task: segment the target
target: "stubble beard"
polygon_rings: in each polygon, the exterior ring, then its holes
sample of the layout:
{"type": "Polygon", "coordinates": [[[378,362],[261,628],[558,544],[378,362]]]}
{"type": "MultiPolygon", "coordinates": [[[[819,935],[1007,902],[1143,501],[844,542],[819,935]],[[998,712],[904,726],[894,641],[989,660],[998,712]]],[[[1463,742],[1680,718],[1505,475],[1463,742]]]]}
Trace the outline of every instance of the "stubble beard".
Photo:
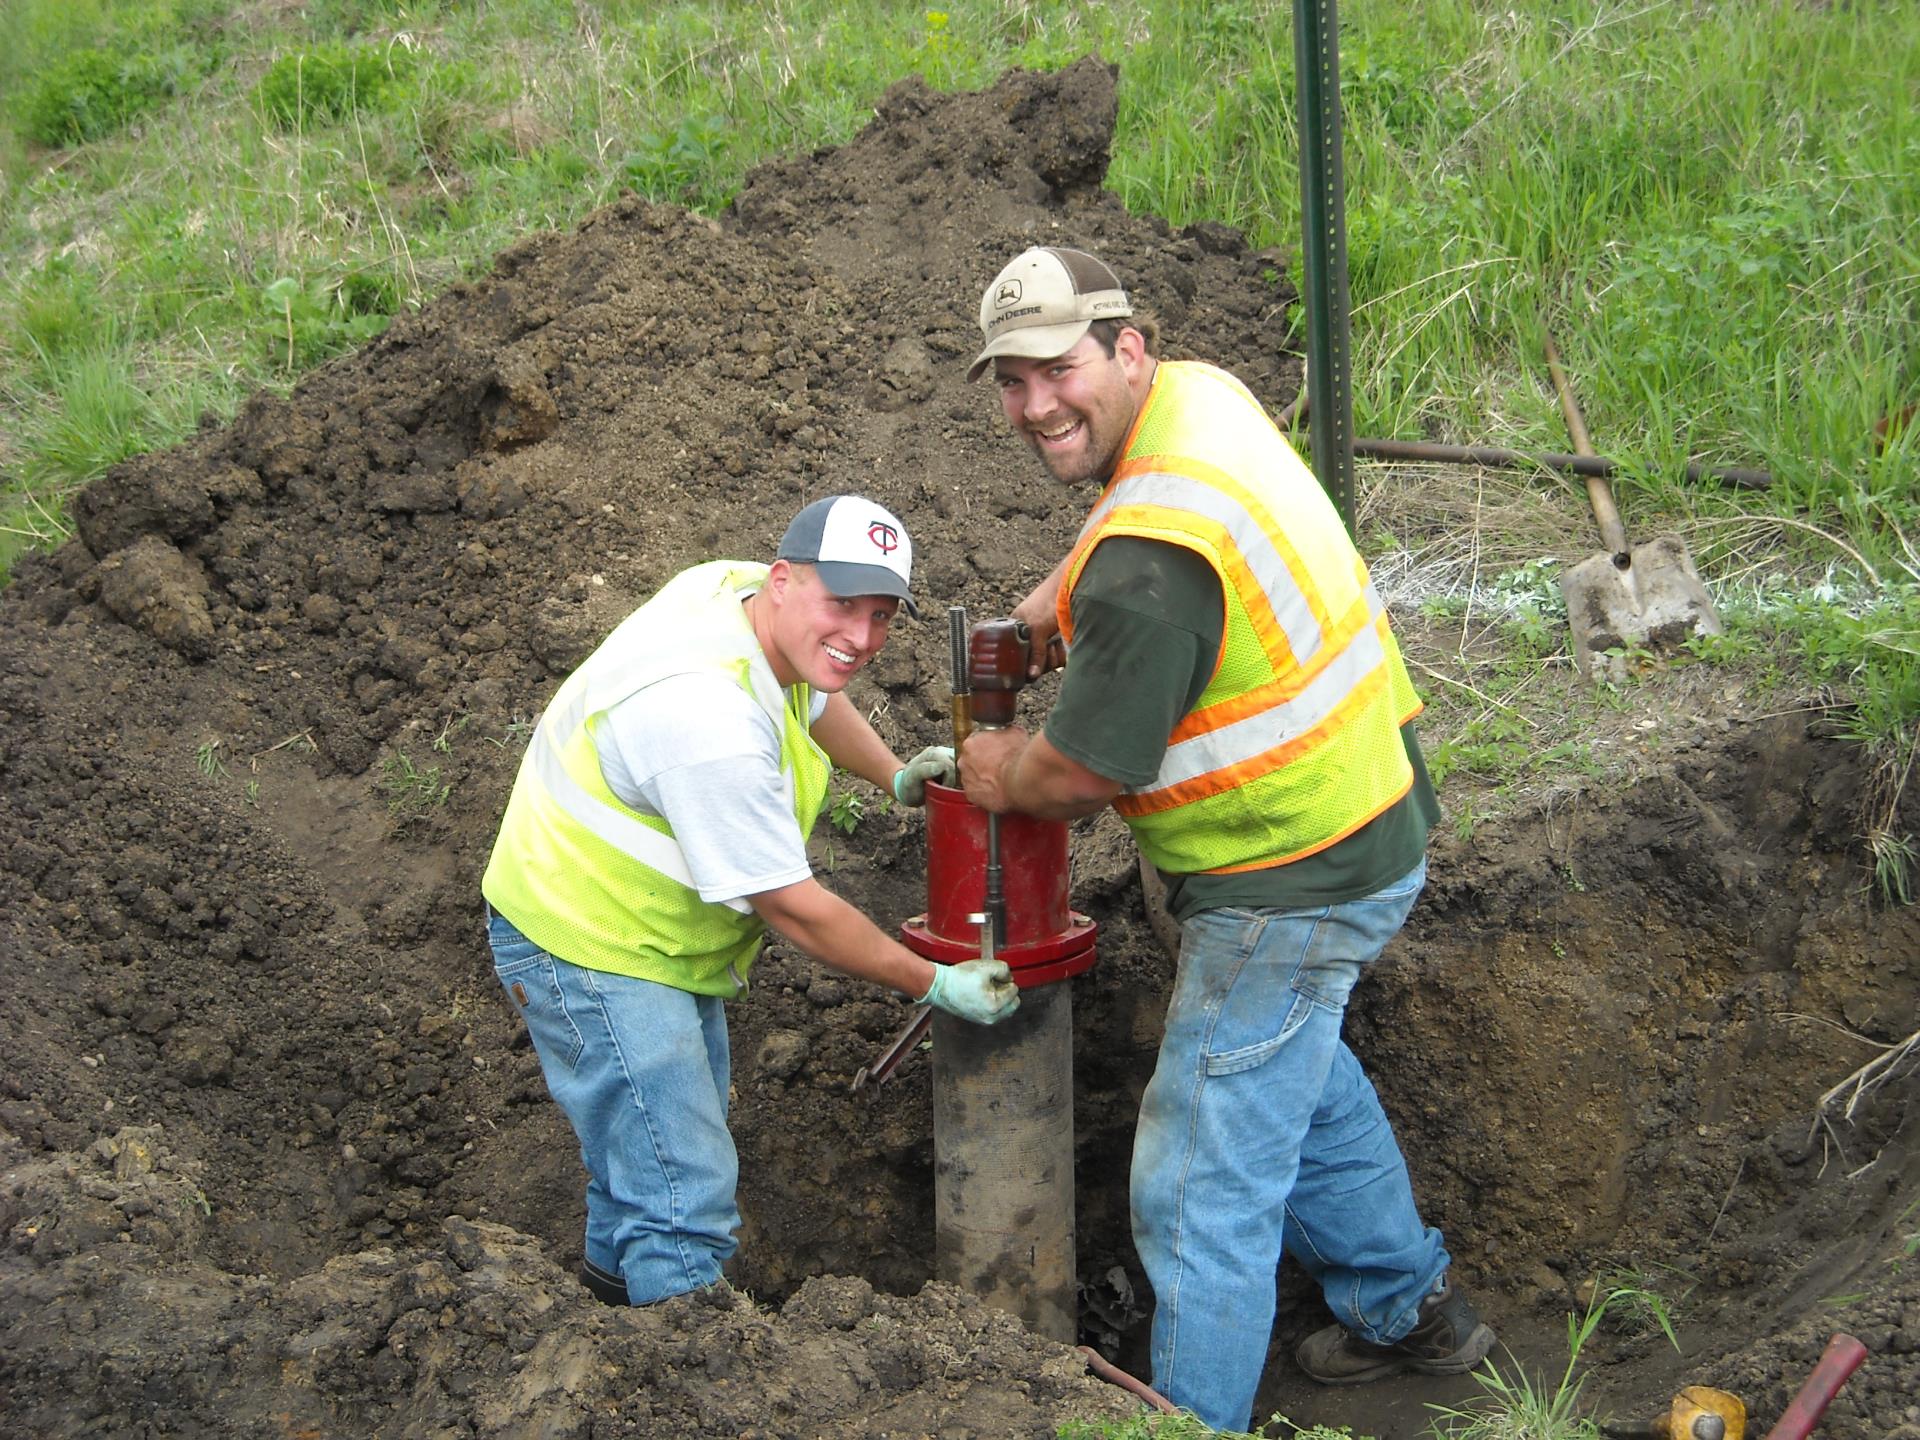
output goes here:
{"type": "MultiPolygon", "coordinates": [[[[1054,456],[1035,438],[1028,436],[1028,443],[1051,477],[1062,485],[1075,486],[1090,482],[1103,487],[1111,476],[1118,458],[1118,444],[1108,447],[1104,454],[1098,453],[1091,442],[1082,452],[1081,456],[1071,459],[1054,456]]],[[[1092,421],[1088,419],[1082,422],[1087,424],[1090,442],[1098,439],[1093,432],[1092,421]]]]}

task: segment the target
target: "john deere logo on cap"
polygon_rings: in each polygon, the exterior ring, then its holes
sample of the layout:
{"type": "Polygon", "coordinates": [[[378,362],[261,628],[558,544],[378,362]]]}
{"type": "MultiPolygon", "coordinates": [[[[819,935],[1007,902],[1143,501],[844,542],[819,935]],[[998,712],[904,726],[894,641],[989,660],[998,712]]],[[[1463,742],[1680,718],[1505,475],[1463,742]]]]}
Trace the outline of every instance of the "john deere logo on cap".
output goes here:
{"type": "Polygon", "coordinates": [[[1020,302],[1023,292],[1022,282],[1017,278],[1010,278],[1002,282],[996,290],[993,303],[997,309],[1020,302]]]}
{"type": "Polygon", "coordinates": [[[899,547],[900,539],[898,530],[892,525],[877,520],[870,523],[867,530],[868,539],[884,553],[890,553],[899,547]]]}

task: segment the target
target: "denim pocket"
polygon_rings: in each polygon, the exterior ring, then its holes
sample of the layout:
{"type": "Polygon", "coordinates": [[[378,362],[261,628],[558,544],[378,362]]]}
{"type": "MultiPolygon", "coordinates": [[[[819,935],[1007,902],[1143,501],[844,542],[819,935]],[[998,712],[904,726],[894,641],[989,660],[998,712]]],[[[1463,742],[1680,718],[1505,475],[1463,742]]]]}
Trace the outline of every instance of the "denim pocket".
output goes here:
{"type": "Polygon", "coordinates": [[[523,1017],[537,1050],[543,1059],[571,1071],[578,1062],[586,1044],[567,1007],[553,958],[538,950],[530,956],[496,964],[496,975],[523,1017]]]}
{"type": "Polygon", "coordinates": [[[1270,1060],[1312,1014],[1314,1003],[1311,997],[1295,992],[1291,1005],[1277,1033],[1258,1042],[1223,1051],[1209,1053],[1204,1056],[1205,1070],[1209,1077],[1232,1075],[1254,1069],[1270,1060]]]}

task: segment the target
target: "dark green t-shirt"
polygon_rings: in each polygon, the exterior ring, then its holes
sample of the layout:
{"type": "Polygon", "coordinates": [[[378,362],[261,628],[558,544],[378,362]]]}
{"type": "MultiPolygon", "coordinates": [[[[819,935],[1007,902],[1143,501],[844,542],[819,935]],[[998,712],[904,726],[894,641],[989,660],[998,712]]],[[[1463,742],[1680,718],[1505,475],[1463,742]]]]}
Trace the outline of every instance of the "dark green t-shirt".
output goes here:
{"type": "MultiPolygon", "coordinates": [[[[1144,785],[1156,777],[1172,731],[1204,692],[1213,674],[1222,642],[1224,605],[1220,581],[1205,559],[1179,545],[1117,535],[1101,542],[1085,566],[1071,598],[1076,640],[1056,703],[1044,727],[1048,740],[1062,753],[1098,775],[1130,785],[1144,785]]],[[[1166,875],[1170,910],[1178,921],[1209,907],[1280,908],[1338,903],[1371,895],[1411,870],[1424,853],[1427,834],[1440,812],[1411,722],[1401,729],[1415,781],[1407,794],[1364,827],[1322,851],[1282,865],[1227,874],[1166,875]]]]}

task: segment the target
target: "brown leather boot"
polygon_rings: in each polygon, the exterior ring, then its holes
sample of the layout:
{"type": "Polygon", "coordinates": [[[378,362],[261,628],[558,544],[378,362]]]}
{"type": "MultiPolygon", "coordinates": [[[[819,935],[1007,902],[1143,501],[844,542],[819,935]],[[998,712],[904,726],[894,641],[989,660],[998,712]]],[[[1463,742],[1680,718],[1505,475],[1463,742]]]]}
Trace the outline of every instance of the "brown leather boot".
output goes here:
{"type": "Polygon", "coordinates": [[[1444,1375],[1468,1373],[1483,1360],[1495,1342],[1494,1332],[1482,1321],[1470,1303],[1443,1278],[1438,1288],[1421,1302],[1415,1327],[1399,1340],[1387,1346],[1370,1342],[1337,1324],[1311,1334],[1296,1350],[1296,1362],[1309,1377],[1325,1385],[1360,1384],[1407,1371],[1444,1375]]]}

